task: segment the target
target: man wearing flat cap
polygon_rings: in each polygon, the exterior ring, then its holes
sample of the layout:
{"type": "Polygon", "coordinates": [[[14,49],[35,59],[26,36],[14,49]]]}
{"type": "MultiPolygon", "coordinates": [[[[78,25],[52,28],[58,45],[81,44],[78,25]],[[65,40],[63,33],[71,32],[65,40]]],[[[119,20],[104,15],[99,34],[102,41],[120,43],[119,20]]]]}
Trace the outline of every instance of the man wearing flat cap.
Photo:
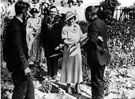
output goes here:
{"type": "Polygon", "coordinates": [[[105,66],[107,65],[109,58],[109,56],[107,44],[107,29],[105,24],[102,20],[98,18],[97,13],[97,8],[96,8],[93,6],[88,6],[85,11],[85,16],[87,21],[91,23],[88,28],[88,38],[89,38],[88,42],[84,46],[84,48],[87,52],[87,56],[88,64],[91,68],[91,72],[92,88],[92,99],[104,99],[104,74],[105,66]]]}

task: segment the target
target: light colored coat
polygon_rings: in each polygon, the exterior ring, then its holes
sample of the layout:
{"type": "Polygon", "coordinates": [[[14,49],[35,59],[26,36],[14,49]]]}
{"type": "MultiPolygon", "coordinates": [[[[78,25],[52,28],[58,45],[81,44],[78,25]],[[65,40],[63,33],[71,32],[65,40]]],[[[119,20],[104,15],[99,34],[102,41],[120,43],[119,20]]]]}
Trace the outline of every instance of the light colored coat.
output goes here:
{"type": "Polygon", "coordinates": [[[70,44],[69,46],[69,44],[65,44],[64,49],[63,61],[62,66],[62,76],[61,80],[62,82],[73,83],[79,83],[83,81],[82,76],[82,61],[81,52],[80,45],[79,41],[80,41],[82,34],[82,32],[79,26],[80,25],[75,24],[71,27],[67,25],[64,26],[62,32],[62,39],[66,39],[70,44]],[[75,45],[74,45],[75,43],[77,44],[75,45]],[[75,42],[79,42],[78,43],[77,43],[75,42]]]}

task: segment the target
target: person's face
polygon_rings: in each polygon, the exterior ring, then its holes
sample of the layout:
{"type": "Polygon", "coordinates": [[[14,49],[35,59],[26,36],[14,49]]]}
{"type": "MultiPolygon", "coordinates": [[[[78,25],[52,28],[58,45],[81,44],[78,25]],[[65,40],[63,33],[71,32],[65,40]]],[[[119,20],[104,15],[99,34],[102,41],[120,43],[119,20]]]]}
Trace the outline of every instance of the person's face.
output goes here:
{"type": "Polygon", "coordinates": [[[49,1],[52,5],[54,3],[53,0],[49,0],[49,1]]]}
{"type": "Polygon", "coordinates": [[[11,5],[12,4],[15,3],[15,0],[10,0],[11,5]]]}
{"type": "Polygon", "coordinates": [[[36,17],[37,13],[33,13],[33,17],[36,17]]]}
{"type": "Polygon", "coordinates": [[[82,2],[78,2],[78,6],[81,6],[82,2]]]}
{"type": "Polygon", "coordinates": [[[69,7],[73,7],[71,6],[73,5],[71,1],[69,4],[69,7]]]}
{"type": "Polygon", "coordinates": [[[38,0],[33,0],[34,3],[38,3],[40,1],[38,0]]]}
{"type": "Polygon", "coordinates": [[[62,2],[61,5],[62,7],[65,6],[64,2],[62,2]]]}
{"type": "Polygon", "coordinates": [[[88,14],[90,21],[92,20],[92,15],[89,11],[88,14]]]}
{"type": "Polygon", "coordinates": [[[73,17],[71,18],[68,20],[67,19],[67,23],[70,27],[71,26],[74,24],[75,20],[75,18],[73,17]]]}
{"type": "Polygon", "coordinates": [[[52,8],[51,10],[50,8],[50,15],[53,19],[57,14],[57,9],[56,8],[52,8]]]}

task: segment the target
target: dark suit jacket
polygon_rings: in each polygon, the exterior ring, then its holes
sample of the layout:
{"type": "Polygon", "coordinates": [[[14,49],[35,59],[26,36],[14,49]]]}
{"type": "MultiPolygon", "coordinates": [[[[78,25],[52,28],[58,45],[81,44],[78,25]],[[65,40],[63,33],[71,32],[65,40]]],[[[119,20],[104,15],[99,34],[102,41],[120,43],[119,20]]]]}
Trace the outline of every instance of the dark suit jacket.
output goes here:
{"type": "Polygon", "coordinates": [[[26,40],[26,32],[25,25],[19,20],[15,17],[10,21],[10,22],[7,27],[7,32],[5,42],[6,46],[4,50],[5,50],[6,56],[7,68],[10,70],[8,71],[14,72],[20,70],[24,70],[27,66],[28,68],[28,50],[26,40]]]}
{"type": "Polygon", "coordinates": [[[47,19],[43,21],[41,31],[41,43],[45,50],[45,55],[47,58],[51,55],[58,53],[59,53],[59,51],[55,51],[55,49],[61,42],[61,35],[62,27],[64,26],[63,22],[59,16],[56,16],[53,22],[51,23],[53,24],[51,28],[49,28],[48,23],[50,22],[48,17],[47,19]]]}
{"type": "Polygon", "coordinates": [[[87,43],[88,43],[87,46],[88,46],[87,48],[89,61],[92,63],[95,62],[102,66],[107,64],[109,60],[109,56],[107,44],[107,29],[105,24],[102,20],[97,17],[96,17],[89,26],[88,29],[88,35],[89,39],[87,43]],[[99,38],[99,37],[103,39],[102,40],[100,39],[99,38]]]}

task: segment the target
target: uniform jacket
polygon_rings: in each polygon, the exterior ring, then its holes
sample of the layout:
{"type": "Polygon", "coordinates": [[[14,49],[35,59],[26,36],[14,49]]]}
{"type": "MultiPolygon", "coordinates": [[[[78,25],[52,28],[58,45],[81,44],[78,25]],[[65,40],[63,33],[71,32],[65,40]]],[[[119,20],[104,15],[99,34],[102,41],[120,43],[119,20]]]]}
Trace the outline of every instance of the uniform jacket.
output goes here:
{"type": "Polygon", "coordinates": [[[102,20],[97,17],[96,17],[89,26],[88,29],[88,35],[89,39],[87,43],[87,49],[89,60],[89,61],[98,63],[99,64],[102,66],[107,64],[109,60],[109,54],[107,44],[107,29],[105,24],[102,20]]]}
{"type": "Polygon", "coordinates": [[[7,66],[9,70],[9,71],[14,72],[20,70],[24,70],[27,66],[28,68],[28,50],[26,40],[26,32],[25,25],[19,20],[15,17],[14,17],[9,24],[7,28],[7,32],[5,42],[5,46],[6,46],[4,50],[5,50],[5,51],[7,66]]]}

